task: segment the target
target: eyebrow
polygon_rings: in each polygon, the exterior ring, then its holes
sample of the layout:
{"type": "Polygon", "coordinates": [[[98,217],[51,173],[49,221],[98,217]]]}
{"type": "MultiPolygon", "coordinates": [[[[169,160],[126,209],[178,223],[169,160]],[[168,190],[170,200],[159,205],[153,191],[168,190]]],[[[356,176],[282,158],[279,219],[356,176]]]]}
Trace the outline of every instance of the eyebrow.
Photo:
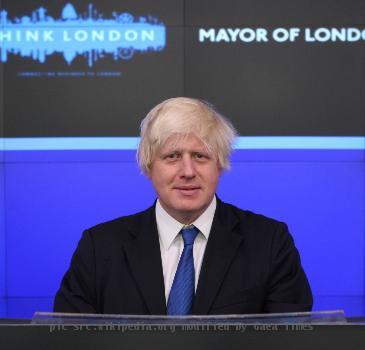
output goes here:
{"type": "Polygon", "coordinates": [[[181,148],[170,148],[172,149],[162,150],[160,152],[161,154],[172,153],[182,153],[186,152],[191,153],[203,153],[210,154],[209,150],[208,150],[205,148],[199,149],[185,150],[181,148]]]}

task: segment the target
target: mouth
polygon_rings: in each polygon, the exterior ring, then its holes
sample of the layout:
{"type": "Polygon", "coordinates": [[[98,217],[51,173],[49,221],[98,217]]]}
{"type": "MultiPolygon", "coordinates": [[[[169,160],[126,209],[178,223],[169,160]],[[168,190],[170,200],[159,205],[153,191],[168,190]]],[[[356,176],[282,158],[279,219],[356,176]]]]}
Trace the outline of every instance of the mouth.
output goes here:
{"type": "Polygon", "coordinates": [[[173,188],[181,194],[185,196],[192,196],[196,194],[197,194],[200,189],[200,187],[196,186],[178,186],[173,188]]]}

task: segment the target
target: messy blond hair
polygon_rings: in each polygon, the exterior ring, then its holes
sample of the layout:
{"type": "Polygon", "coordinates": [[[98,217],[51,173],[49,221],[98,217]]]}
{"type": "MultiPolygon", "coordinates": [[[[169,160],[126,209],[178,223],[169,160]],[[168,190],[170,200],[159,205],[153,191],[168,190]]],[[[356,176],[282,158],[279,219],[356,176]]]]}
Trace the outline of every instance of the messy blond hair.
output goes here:
{"type": "Polygon", "coordinates": [[[230,169],[229,159],[232,149],[232,144],[236,136],[236,132],[232,124],[224,117],[211,105],[204,101],[196,99],[183,97],[177,97],[165,100],[153,108],[142,121],[141,126],[141,137],[137,153],[137,161],[143,173],[148,174],[157,151],[160,147],[164,145],[168,138],[174,135],[185,137],[192,134],[199,138],[205,145],[210,153],[216,156],[218,162],[218,166],[222,169],[230,169]]]}

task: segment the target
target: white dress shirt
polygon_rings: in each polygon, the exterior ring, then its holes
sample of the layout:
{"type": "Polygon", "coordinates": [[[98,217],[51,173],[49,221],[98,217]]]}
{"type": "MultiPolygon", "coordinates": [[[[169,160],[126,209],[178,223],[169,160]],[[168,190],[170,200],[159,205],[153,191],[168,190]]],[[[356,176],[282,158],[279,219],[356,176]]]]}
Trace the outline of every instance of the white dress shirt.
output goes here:
{"type": "MultiPolygon", "coordinates": [[[[165,297],[167,302],[177,268],[179,260],[184,247],[183,237],[179,234],[181,230],[185,225],[179,222],[167,213],[163,208],[157,199],[156,208],[156,217],[159,239],[162,263],[165,288],[165,297]]],[[[196,291],[203,258],[211,228],[216,207],[216,198],[214,197],[210,204],[200,217],[192,223],[200,232],[198,234],[194,242],[193,251],[195,274],[195,291],[196,291]]]]}

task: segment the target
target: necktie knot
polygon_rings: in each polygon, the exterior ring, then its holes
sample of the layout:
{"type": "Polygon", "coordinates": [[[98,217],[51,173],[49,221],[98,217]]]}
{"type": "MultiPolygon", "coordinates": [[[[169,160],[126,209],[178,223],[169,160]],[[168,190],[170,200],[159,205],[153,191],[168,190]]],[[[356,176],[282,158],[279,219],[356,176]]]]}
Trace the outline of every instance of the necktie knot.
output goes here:
{"type": "Polygon", "coordinates": [[[181,231],[181,235],[182,235],[184,242],[184,246],[191,245],[195,244],[194,243],[194,241],[199,231],[195,226],[191,226],[189,227],[183,228],[181,231]]]}

